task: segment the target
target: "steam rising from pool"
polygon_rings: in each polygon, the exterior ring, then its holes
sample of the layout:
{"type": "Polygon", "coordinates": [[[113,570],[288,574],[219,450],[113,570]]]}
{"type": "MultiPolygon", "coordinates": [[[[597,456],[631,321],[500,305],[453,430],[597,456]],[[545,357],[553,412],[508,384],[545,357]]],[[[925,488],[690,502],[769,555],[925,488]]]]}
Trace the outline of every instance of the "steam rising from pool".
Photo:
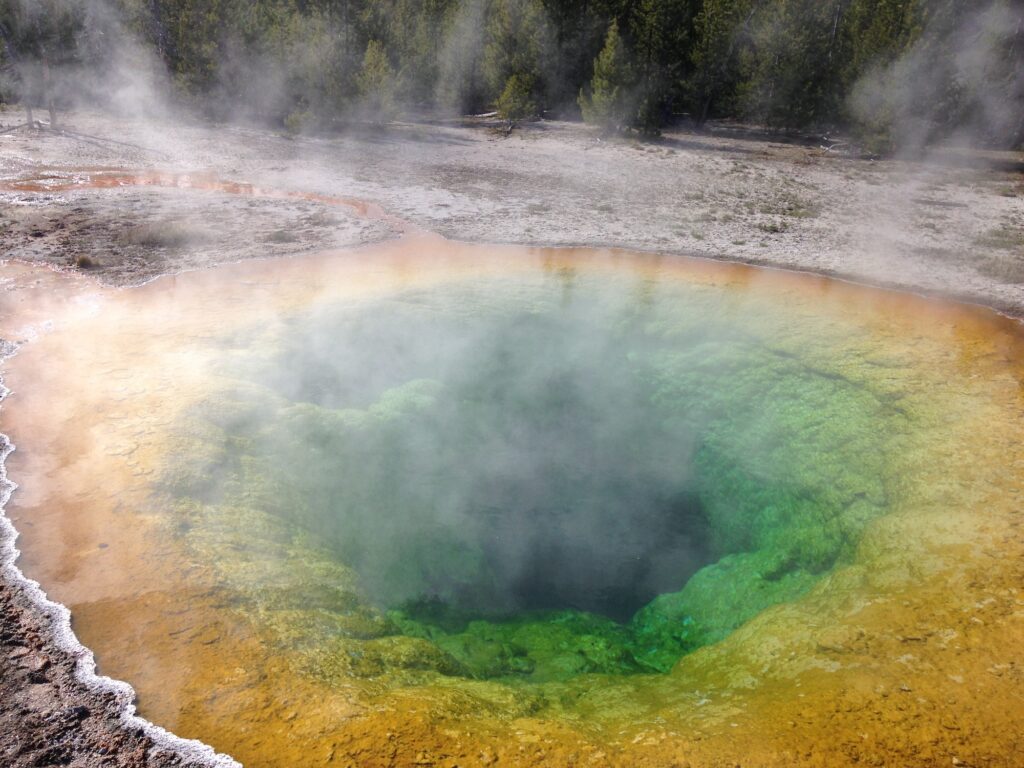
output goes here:
{"type": "Polygon", "coordinates": [[[764,607],[800,596],[854,547],[863,524],[886,510],[886,457],[901,429],[902,416],[859,383],[816,368],[813,363],[750,330],[785,327],[779,309],[709,290],[627,274],[597,276],[551,269],[510,278],[456,281],[367,302],[329,302],[223,338],[217,372],[222,388],[192,412],[180,439],[197,443],[163,479],[179,532],[221,567],[223,578],[273,614],[290,643],[299,632],[312,647],[330,647],[352,676],[381,677],[409,667],[451,675],[543,681],[579,674],[667,671],[685,653],[721,638],[764,607]],[[248,553],[255,551],[274,566],[254,575],[248,553]],[[329,612],[328,629],[311,614],[329,612]]]}
{"type": "Polygon", "coordinates": [[[720,264],[619,253],[468,246],[416,237],[358,252],[233,266],[158,280],[137,290],[108,292],[49,273],[24,275],[32,293],[11,306],[14,327],[46,321],[48,328],[7,363],[3,427],[22,448],[6,461],[20,488],[7,509],[24,526],[19,566],[73,612],[77,637],[97,654],[100,671],[132,683],[146,718],[255,765],[352,764],[664,765],[770,761],[794,750],[833,762],[897,754],[943,763],[945,725],[950,697],[977,724],[958,759],[980,765],[1015,751],[1012,660],[1019,649],[1019,506],[1024,458],[1020,328],[984,312],[807,277],[720,264]],[[880,729],[865,742],[865,711],[880,729]],[[910,712],[913,731],[891,728],[910,712]]]}

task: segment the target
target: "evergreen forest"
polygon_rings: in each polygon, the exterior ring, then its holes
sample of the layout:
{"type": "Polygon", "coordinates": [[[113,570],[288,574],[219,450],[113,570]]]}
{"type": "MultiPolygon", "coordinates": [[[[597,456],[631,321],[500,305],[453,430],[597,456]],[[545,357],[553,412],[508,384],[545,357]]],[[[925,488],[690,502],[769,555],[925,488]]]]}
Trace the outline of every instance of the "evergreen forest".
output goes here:
{"type": "Polygon", "coordinates": [[[1020,147],[1024,138],[1024,2],[1020,0],[469,0],[0,0],[0,98],[11,103],[110,99],[112,89],[125,93],[145,70],[176,103],[222,119],[240,117],[275,122],[293,130],[356,121],[384,122],[402,117],[496,113],[511,123],[538,118],[583,119],[607,131],[656,134],[666,126],[683,123],[698,127],[710,120],[734,119],[785,132],[847,132],[881,150],[962,138],[987,146],[1020,147]]]}

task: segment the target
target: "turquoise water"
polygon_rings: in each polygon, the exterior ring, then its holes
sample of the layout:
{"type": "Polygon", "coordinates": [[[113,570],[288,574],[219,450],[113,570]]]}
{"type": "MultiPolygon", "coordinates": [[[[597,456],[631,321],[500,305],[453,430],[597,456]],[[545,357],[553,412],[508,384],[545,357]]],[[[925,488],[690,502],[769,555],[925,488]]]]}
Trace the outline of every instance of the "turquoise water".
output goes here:
{"type": "Polygon", "coordinates": [[[409,290],[381,299],[313,306],[280,318],[280,323],[221,338],[214,391],[180,425],[181,452],[161,479],[171,527],[199,555],[213,562],[245,612],[276,642],[305,654],[308,673],[330,680],[369,679],[401,685],[432,674],[543,683],[589,673],[624,674],[667,672],[682,655],[720,639],[767,606],[798,597],[851,552],[865,523],[888,510],[889,457],[899,450],[909,420],[890,393],[851,371],[837,351],[857,348],[859,330],[809,322],[797,312],[715,288],[628,274],[612,276],[552,270],[409,290]]]}

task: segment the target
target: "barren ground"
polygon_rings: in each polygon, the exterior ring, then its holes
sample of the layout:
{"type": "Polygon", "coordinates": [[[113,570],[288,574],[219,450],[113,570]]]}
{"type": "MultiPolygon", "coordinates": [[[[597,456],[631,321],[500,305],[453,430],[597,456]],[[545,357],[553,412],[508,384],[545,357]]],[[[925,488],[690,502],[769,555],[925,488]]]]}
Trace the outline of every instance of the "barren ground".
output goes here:
{"type": "MultiPolygon", "coordinates": [[[[1024,156],[947,150],[926,161],[875,161],[840,157],[812,145],[792,144],[722,126],[709,134],[671,134],[654,143],[601,139],[580,125],[562,123],[531,124],[506,139],[484,121],[455,125],[408,125],[332,138],[287,138],[265,131],[197,125],[147,125],[76,113],[67,120],[76,131],[149,148],[18,131],[0,137],[0,181],[88,169],[208,171],[230,180],[295,191],[349,196],[378,203],[392,214],[450,238],[469,241],[556,245],[601,245],[700,256],[815,271],[863,281],[964,298],[1014,312],[1024,311],[1024,156]]],[[[160,189],[88,190],[52,195],[2,194],[0,254],[65,266],[84,254],[97,263],[96,275],[106,283],[134,283],[156,274],[242,258],[290,255],[388,237],[388,227],[303,201],[240,200],[222,195],[194,196],[160,189]],[[155,225],[158,237],[145,238],[144,224],[155,225]]],[[[0,112],[0,122],[12,124],[21,114],[0,112]]]]}
{"type": "MultiPolygon", "coordinates": [[[[986,304],[1009,314],[1024,315],[1024,156],[948,151],[926,161],[871,161],[836,156],[821,149],[721,127],[708,134],[669,134],[654,144],[599,139],[581,126],[559,123],[533,124],[505,139],[484,122],[455,125],[407,125],[339,137],[286,138],[266,131],[199,125],[147,125],[84,113],[68,116],[68,127],[101,140],[18,130],[0,136],[0,258],[85,270],[106,284],[136,284],[160,274],[242,259],[291,256],[372,242],[399,235],[394,224],[312,200],[263,198],[149,187],[30,192],[1,187],[24,179],[64,178],[97,170],[211,172],[223,179],[279,190],[351,197],[373,202],[398,218],[454,239],[484,242],[602,245],[732,260],[811,271],[986,304]]],[[[50,618],[13,580],[0,580],[0,763],[6,766],[186,765],[188,761],[154,749],[148,735],[123,728],[116,698],[90,691],[74,677],[74,660],[59,650],[48,635],[50,618]]],[[[0,112],[0,125],[20,122],[20,113],[0,112]]]]}

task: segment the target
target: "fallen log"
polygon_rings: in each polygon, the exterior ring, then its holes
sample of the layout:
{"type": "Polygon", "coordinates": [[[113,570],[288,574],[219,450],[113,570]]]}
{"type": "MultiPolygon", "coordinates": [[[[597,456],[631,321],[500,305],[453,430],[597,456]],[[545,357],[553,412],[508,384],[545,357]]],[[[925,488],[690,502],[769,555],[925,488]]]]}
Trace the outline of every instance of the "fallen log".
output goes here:
{"type": "Polygon", "coordinates": [[[133,143],[125,142],[73,131],[66,128],[54,128],[53,130],[59,134],[82,140],[103,142],[116,145],[128,147],[158,155],[165,159],[169,159],[169,155],[161,151],[133,143]]]}

